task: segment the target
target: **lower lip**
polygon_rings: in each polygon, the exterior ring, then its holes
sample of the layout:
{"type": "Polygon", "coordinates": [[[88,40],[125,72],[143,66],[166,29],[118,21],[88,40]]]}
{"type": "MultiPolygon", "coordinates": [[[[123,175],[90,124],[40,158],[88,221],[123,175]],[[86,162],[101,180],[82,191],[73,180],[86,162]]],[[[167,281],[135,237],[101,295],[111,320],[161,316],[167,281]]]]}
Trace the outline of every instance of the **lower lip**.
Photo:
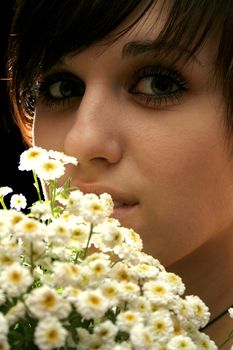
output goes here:
{"type": "Polygon", "coordinates": [[[137,204],[131,205],[125,205],[118,207],[114,208],[113,214],[111,216],[116,219],[120,221],[120,222],[127,218],[134,210],[138,205],[138,202],[137,204]]]}

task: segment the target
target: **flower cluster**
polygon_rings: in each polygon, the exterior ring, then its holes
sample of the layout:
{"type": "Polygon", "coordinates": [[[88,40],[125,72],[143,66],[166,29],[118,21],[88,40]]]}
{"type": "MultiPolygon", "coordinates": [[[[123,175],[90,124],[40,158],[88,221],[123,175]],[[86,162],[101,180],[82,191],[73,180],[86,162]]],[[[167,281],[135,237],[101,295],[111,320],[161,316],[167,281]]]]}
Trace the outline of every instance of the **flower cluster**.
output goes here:
{"type": "Polygon", "coordinates": [[[0,349],[37,349],[48,350],[53,349],[74,350],[177,350],[181,349],[192,350],[216,350],[217,346],[201,329],[207,324],[210,316],[208,308],[198,296],[185,295],[185,286],[179,276],[166,270],[158,260],[142,252],[143,243],[139,235],[133,229],[122,227],[116,219],[111,218],[113,203],[111,196],[106,193],[99,195],[82,193],[78,188],[72,189],[68,180],[61,188],[56,188],[56,179],[64,175],[66,164],[77,165],[76,160],[59,152],[46,151],[38,147],[32,147],[21,154],[19,169],[33,172],[39,198],[26,213],[22,209],[26,208],[26,199],[21,195],[12,195],[9,209],[5,208],[4,197],[13,191],[8,187],[0,187],[0,201],[3,207],[0,211],[0,349]],[[49,195],[49,200],[42,200],[38,178],[45,182],[49,195]]]}

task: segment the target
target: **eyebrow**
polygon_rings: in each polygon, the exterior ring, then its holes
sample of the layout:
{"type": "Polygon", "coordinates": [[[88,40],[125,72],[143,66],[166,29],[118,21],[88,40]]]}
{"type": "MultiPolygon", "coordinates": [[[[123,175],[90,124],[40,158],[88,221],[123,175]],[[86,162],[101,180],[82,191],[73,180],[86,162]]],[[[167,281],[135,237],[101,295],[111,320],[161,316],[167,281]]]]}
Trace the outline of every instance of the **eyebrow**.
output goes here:
{"type": "Polygon", "coordinates": [[[182,57],[187,60],[191,60],[200,65],[202,65],[202,63],[192,51],[188,48],[173,44],[166,42],[162,40],[150,40],[142,41],[134,41],[126,43],[123,47],[122,52],[122,58],[129,58],[149,53],[150,54],[162,54],[166,57],[168,54],[172,55],[172,52],[176,54],[174,61],[182,57]]]}

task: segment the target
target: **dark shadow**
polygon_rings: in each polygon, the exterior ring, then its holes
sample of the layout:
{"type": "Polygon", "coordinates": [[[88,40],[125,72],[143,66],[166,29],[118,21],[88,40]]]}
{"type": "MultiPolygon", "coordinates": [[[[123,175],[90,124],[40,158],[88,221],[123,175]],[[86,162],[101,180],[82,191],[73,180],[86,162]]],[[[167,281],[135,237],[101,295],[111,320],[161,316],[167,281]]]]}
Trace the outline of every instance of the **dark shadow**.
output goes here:
{"type": "MultiPolygon", "coordinates": [[[[27,148],[22,139],[20,131],[13,119],[7,92],[7,83],[5,79],[6,77],[6,60],[7,44],[10,31],[10,25],[13,13],[14,0],[1,0],[0,5],[0,24],[1,28],[0,33],[0,79],[0,147],[0,186],[8,186],[12,188],[15,193],[21,193],[25,195],[29,204],[33,202],[37,199],[35,190],[33,184],[33,178],[31,172],[23,172],[18,170],[19,155],[27,148]]],[[[8,203],[7,197],[11,197],[9,194],[6,198],[6,202],[8,203]]]]}

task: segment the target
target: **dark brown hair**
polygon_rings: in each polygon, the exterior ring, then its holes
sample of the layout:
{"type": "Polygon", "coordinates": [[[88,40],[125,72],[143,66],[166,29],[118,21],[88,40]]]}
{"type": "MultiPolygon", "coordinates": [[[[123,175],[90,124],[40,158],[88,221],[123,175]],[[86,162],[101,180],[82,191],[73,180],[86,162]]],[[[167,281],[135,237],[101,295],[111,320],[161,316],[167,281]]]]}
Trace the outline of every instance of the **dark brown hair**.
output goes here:
{"type": "MultiPolygon", "coordinates": [[[[108,35],[115,29],[139,6],[141,10],[136,20],[112,39],[116,40],[126,32],[147,12],[156,4],[157,0],[68,0],[64,2],[60,0],[18,0],[16,5],[14,19],[12,24],[8,55],[9,89],[15,116],[25,138],[30,136],[35,97],[33,91],[39,76],[53,66],[60,58],[73,51],[81,51],[93,43],[102,39],[108,35]]],[[[215,61],[217,79],[222,83],[227,108],[225,122],[230,136],[233,132],[233,37],[232,33],[233,25],[233,0],[159,0],[170,8],[166,23],[160,34],[161,39],[173,44],[180,43],[189,48],[190,56],[196,52],[210,35],[215,35],[217,53],[215,61]]]]}

